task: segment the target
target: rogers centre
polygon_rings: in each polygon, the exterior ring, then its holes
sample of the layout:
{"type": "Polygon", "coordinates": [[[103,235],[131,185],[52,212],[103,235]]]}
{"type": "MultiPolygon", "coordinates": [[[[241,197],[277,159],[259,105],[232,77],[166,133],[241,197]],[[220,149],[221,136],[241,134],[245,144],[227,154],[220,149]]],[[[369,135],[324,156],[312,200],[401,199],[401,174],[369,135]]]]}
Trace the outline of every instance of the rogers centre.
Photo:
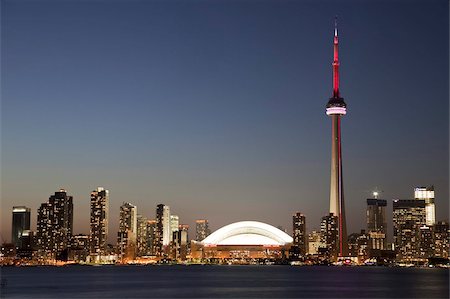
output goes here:
{"type": "Polygon", "coordinates": [[[202,259],[280,259],[286,256],[289,249],[293,241],[292,237],[274,226],[265,223],[254,221],[242,221],[227,225],[219,229],[200,242],[193,241],[191,245],[191,257],[202,259]]]}

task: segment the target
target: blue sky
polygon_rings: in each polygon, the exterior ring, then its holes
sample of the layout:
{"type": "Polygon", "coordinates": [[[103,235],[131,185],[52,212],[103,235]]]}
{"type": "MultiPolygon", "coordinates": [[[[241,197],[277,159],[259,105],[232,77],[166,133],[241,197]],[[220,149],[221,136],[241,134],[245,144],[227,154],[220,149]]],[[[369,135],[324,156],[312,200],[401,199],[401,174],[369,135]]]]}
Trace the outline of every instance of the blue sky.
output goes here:
{"type": "Polygon", "coordinates": [[[75,216],[75,233],[89,233],[89,192],[100,185],[110,190],[110,240],[116,235],[120,203],[127,201],[137,205],[139,213],[153,219],[157,203],[167,203],[183,223],[192,224],[196,218],[208,218],[214,229],[237,220],[257,220],[291,229],[291,215],[298,210],[306,214],[308,229],[318,228],[321,216],[327,214],[331,141],[331,121],[325,114],[325,107],[332,90],[331,82],[332,40],[334,16],[339,16],[341,71],[341,92],[348,105],[348,113],[343,120],[343,149],[345,193],[349,233],[365,227],[365,200],[376,186],[390,203],[392,198],[412,198],[414,186],[436,185],[437,219],[448,219],[449,201],[449,92],[448,1],[442,1],[52,1],[6,1],[2,1],[1,71],[1,175],[1,230],[3,239],[10,239],[11,210],[13,205],[26,205],[32,208],[32,222],[35,226],[37,207],[61,186],[74,196],[75,216]]]}

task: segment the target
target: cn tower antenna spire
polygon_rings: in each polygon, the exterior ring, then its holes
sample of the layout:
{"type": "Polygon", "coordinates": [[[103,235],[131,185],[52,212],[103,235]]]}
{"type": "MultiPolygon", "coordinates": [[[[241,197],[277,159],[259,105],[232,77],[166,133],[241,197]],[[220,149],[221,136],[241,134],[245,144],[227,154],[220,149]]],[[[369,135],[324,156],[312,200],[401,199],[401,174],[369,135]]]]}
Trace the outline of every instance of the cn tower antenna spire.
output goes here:
{"type": "Polygon", "coordinates": [[[339,42],[338,38],[337,17],[336,15],[335,19],[334,40],[334,49],[333,70],[333,96],[334,98],[338,98],[340,97],[339,86],[339,67],[338,46],[339,42]]]}

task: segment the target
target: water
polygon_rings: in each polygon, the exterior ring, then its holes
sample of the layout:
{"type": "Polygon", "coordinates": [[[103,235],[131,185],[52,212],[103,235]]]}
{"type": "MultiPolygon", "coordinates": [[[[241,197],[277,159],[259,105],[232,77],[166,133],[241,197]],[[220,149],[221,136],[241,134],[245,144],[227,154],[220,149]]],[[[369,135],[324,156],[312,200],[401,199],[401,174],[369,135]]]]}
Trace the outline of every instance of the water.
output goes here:
{"type": "Polygon", "coordinates": [[[65,267],[6,267],[1,269],[2,281],[7,283],[2,289],[1,298],[211,298],[449,298],[449,271],[445,269],[394,268],[374,267],[335,267],[317,266],[303,267],[281,266],[103,266],[99,267],[81,266],[69,266],[65,267]]]}

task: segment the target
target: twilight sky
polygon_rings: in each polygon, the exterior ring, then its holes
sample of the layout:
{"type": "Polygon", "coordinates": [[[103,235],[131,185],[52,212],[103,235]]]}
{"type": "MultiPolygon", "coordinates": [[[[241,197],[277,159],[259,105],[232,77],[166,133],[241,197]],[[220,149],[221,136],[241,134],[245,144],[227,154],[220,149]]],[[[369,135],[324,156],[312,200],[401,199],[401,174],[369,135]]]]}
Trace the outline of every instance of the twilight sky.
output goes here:
{"type": "Polygon", "coordinates": [[[3,0],[1,14],[1,241],[11,240],[11,206],[23,204],[32,208],[32,230],[36,227],[37,207],[61,187],[74,197],[74,233],[89,233],[89,193],[100,185],[110,190],[110,241],[114,243],[118,225],[119,207],[124,200],[138,205],[138,213],[153,219],[157,203],[167,203],[182,222],[191,225],[191,237],[195,234],[194,219],[208,218],[213,229],[238,220],[256,220],[291,229],[292,215],[296,210],[306,214],[308,231],[319,227],[320,217],[328,212],[331,144],[331,120],[325,115],[325,107],[332,90],[332,40],[334,16],[339,16],[341,92],[348,105],[348,113],[343,120],[343,152],[345,195],[349,233],[365,228],[365,200],[376,186],[388,201],[388,219],[392,214],[392,198],[413,198],[413,187],[434,184],[436,192],[437,220],[449,219],[449,7],[448,0],[398,1],[219,1],[101,1],[51,0],[47,1],[3,0]]]}

